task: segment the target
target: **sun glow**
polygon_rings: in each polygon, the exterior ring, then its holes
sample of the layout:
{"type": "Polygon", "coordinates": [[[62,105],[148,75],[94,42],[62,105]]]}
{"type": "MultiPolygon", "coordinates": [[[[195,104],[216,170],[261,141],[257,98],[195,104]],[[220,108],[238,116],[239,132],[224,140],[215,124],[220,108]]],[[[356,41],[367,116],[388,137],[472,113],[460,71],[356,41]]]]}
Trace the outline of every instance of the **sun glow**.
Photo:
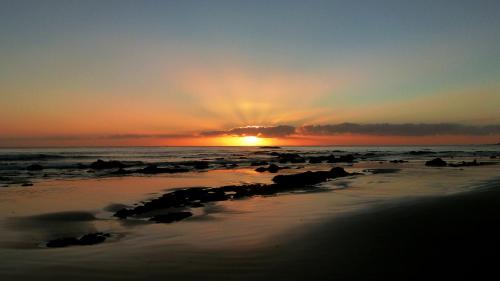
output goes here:
{"type": "Polygon", "coordinates": [[[241,144],[247,146],[254,146],[258,145],[262,142],[260,138],[256,136],[244,136],[246,137],[241,137],[241,144]]]}
{"type": "Polygon", "coordinates": [[[226,137],[217,138],[215,142],[219,145],[236,146],[264,146],[271,145],[274,143],[274,139],[270,138],[263,138],[256,136],[224,136],[226,137]]]}

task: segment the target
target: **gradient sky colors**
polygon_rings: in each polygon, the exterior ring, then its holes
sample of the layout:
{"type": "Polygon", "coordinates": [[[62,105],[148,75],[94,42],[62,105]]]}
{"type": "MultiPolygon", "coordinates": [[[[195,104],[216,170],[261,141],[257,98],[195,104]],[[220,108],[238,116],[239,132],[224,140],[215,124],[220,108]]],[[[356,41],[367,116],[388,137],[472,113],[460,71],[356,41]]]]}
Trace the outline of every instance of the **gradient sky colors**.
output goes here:
{"type": "MultiPolygon", "coordinates": [[[[133,145],[238,145],[243,134],[226,133],[235,128],[251,126],[291,126],[290,134],[270,136],[262,143],[284,145],[339,144],[493,143],[500,142],[500,128],[493,126],[500,123],[500,1],[92,1],[4,1],[0,14],[0,146],[133,145]],[[344,122],[378,127],[382,122],[394,125],[409,124],[468,126],[474,129],[458,131],[436,130],[414,135],[394,130],[390,133],[357,131],[304,132],[304,126],[339,124],[344,122]],[[211,135],[206,132],[224,132],[211,135]]],[[[262,131],[251,133],[266,136],[262,131]]]]}

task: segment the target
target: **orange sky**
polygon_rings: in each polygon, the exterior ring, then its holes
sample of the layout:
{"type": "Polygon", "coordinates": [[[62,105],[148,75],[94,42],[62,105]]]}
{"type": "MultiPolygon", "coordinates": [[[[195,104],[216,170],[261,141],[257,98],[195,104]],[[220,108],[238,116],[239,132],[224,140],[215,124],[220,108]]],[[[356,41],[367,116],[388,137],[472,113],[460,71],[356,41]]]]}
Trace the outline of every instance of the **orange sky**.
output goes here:
{"type": "Polygon", "coordinates": [[[416,134],[367,132],[358,134],[329,132],[320,136],[296,132],[261,140],[254,144],[297,145],[436,144],[499,143],[500,128],[480,129],[485,126],[500,124],[500,67],[496,58],[500,57],[499,18],[493,9],[461,3],[428,6],[418,1],[390,6],[365,4],[361,6],[350,3],[287,1],[287,5],[232,1],[224,4],[216,2],[161,1],[153,6],[143,3],[117,6],[89,1],[34,1],[26,5],[11,1],[0,9],[0,56],[0,147],[19,146],[196,145],[237,145],[252,144],[223,133],[215,137],[202,136],[205,131],[223,131],[250,126],[303,126],[347,123],[364,124],[431,124],[445,123],[472,126],[463,132],[431,131],[416,134]]]}

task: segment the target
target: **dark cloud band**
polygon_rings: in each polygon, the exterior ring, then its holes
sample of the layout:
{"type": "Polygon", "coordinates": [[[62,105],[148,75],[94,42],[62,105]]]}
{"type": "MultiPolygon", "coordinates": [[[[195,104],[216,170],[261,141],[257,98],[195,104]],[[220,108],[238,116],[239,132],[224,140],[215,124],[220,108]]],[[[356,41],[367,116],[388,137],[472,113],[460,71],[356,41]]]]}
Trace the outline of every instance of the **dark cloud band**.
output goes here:
{"type": "Polygon", "coordinates": [[[239,136],[249,136],[272,137],[284,137],[295,133],[295,127],[286,125],[281,125],[279,126],[260,127],[258,126],[242,127],[234,128],[229,130],[213,131],[206,131],[199,134],[202,136],[220,136],[224,135],[239,136]]]}
{"type": "Polygon", "coordinates": [[[341,123],[342,124],[324,125],[313,125],[303,126],[297,129],[297,134],[304,135],[328,135],[351,134],[373,135],[386,136],[424,136],[447,135],[500,135],[500,125],[475,126],[450,123],[427,124],[425,123],[416,124],[412,123],[402,124],[391,124],[387,123],[371,124],[341,123]]]}

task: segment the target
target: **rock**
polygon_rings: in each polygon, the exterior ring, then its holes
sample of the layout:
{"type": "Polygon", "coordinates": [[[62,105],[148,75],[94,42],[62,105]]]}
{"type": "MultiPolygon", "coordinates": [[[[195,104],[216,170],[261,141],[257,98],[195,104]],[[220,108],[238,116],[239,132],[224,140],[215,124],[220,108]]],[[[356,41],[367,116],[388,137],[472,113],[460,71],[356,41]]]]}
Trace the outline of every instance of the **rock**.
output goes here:
{"type": "MultiPolygon", "coordinates": [[[[354,175],[345,171],[343,168],[337,167],[327,171],[310,172],[288,175],[280,175],[273,178],[274,184],[259,184],[237,185],[226,186],[209,188],[205,187],[196,187],[172,191],[152,200],[132,208],[123,208],[115,213],[114,216],[124,220],[128,217],[141,215],[142,217],[152,214],[151,221],[162,222],[167,223],[183,219],[192,215],[190,212],[178,212],[178,208],[195,208],[203,206],[204,203],[249,197],[259,195],[273,195],[281,192],[285,192],[303,188],[309,188],[313,185],[327,180],[333,178],[354,175]],[[159,210],[171,210],[165,215],[152,215],[159,210]]],[[[276,167],[270,165],[266,170],[275,171],[276,167]]]]}
{"type": "Polygon", "coordinates": [[[42,166],[38,164],[33,164],[29,165],[26,169],[26,170],[31,171],[39,171],[44,169],[43,166],[42,166]]]}
{"type": "Polygon", "coordinates": [[[282,168],[274,164],[270,164],[267,169],[270,173],[277,173],[281,168],[282,170],[282,168]]]}
{"type": "Polygon", "coordinates": [[[265,167],[260,167],[256,169],[255,170],[255,171],[260,172],[265,172],[267,171],[271,173],[276,173],[281,169],[285,169],[282,167],[280,167],[274,164],[270,164],[267,168],[265,167]]]}
{"type": "Polygon", "coordinates": [[[257,172],[266,172],[267,170],[267,168],[265,167],[259,167],[254,170],[257,172]]]}
{"type": "Polygon", "coordinates": [[[185,168],[160,168],[155,165],[149,165],[143,169],[137,170],[137,172],[145,174],[151,174],[170,173],[176,173],[189,172],[189,169],[185,168]]]}
{"type": "Polygon", "coordinates": [[[405,163],[409,161],[403,160],[391,160],[390,163],[405,163]]]}
{"type": "Polygon", "coordinates": [[[126,175],[131,174],[134,172],[130,170],[126,170],[122,168],[119,168],[119,169],[112,172],[109,174],[116,175],[126,175]]]}
{"type": "Polygon", "coordinates": [[[448,164],[448,166],[453,167],[464,167],[475,166],[492,165],[497,164],[493,162],[479,162],[476,160],[474,160],[469,162],[463,161],[459,163],[452,163],[448,164]]]}
{"type": "Polygon", "coordinates": [[[426,166],[439,167],[443,167],[447,165],[447,162],[443,160],[440,158],[435,158],[435,159],[428,161],[427,160],[425,164],[426,166]]]}
{"type": "Polygon", "coordinates": [[[400,169],[383,168],[379,169],[366,169],[362,171],[374,174],[381,174],[396,173],[402,170],[400,169]]]}
{"type": "Polygon", "coordinates": [[[317,184],[325,181],[332,178],[341,177],[349,175],[345,170],[339,167],[335,167],[328,171],[321,171],[313,172],[309,171],[302,173],[295,174],[289,175],[280,175],[276,176],[271,180],[275,183],[279,185],[294,186],[305,186],[317,184]]]}
{"type": "Polygon", "coordinates": [[[266,161],[253,161],[255,162],[251,162],[251,166],[259,166],[268,165],[268,162],[266,161]]]}
{"type": "Polygon", "coordinates": [[[331,155],[325,156],[313,156],[309,158],[309,163],[321,163],[327,161],[330,163],[333,163],[336,158],[335,157],[332,153],[331,155]]]}
{"type": "Polygon", "coordinates": [[[434,154],[437,152],[429,151],[412,151],[408,152],[408,154],[413,155],[423,155],[434,154]]]}
{"type": "Polygon", "coordinates": [[[298,154],[294,153],[277,153],[275,154],[271,153],[271,155],[279,156],[278,157],[278,162],[281,163],[305,163],[305,158],[304,158],[298,154]]]}
{"type": "Polygon", "coordinates": [[[349,155],[344,155],[337,158],[335,158],[332,154],[327,161],[329,163],[336,163],[345,162],[350,163],[354,162],[355,156],[351,154],[347,154],[349,155]]]}
{"type": "Polygon", "coordinates": [[[82,245],[81,246],[93,245],[98,244],[104,242],[107,238],[111,236],[109,233],[95,232],[97,233],[91,233],[83,235],[80,239],[73,237],[67,237],[55,239],[47,242],[45,247],[53,248],[82,245]]]}
{"type": "Polygon", "coordinates": [[[104,161],[100,159],[98,159],[98,160],[90,164],[89,168],[96,170],[108,169],[112,169],[125,168],[126,165],[119,161],[112,160],[108,161],[104,161]]]}
{"type": "Polygon", "coordinates": [[[192,216],[193,214],[190,212],[172,212],[162,215],[158,215],[154,216],[148,220],[158,223],[170,223],[174,222],[179,221],[192,216]]]}
{"type": "Polygon", "coordinates": [[[81,245],[93,245],[98,244],[104,242],[109,236],[110,238],[110,234],[99,232],[95,232],[97,233],[91,233],[83,235],[78,241],[78,244],[81,245]]]}
{"type": "Polygon", "coordinates": [[[65,238],[60,238],[49,241],[46,243],[46,247],[52,248],[65,247],[70,246],[79,245],[79,241],[77,238],[73,237],[63,237],[65,238]]]}
{"type": "Polygon", "coordinates": [[[178,163],[185,166],[190,166],[194,168],[195,169],[205,169],[209,168],[209,162],[205,161],[188,161],[184,162],[178,163]]]}
{"type": "Polygon", "coordinates": [[[27,182],[20,185],[24,187],[30,186],[33,186],[33,183],[27,182]]]}

